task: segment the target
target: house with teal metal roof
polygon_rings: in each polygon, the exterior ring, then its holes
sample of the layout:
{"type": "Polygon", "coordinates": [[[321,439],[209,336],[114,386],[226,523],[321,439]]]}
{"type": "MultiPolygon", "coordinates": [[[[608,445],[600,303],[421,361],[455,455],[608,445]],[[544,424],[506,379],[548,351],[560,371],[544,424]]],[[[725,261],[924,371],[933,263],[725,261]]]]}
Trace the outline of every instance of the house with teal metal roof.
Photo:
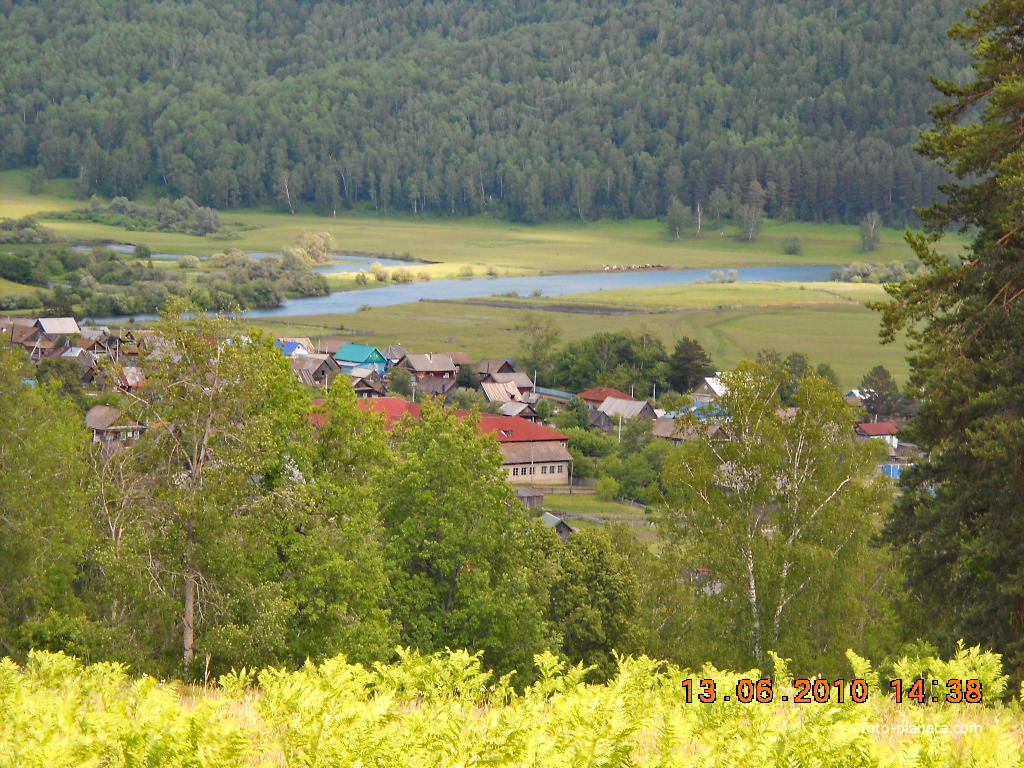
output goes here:
{"type": "Polygon", "coordinates": [[[369,368],[381,375],[386,372],[388,362],[380,350],[375,347],[364,345],[350,343],[343,345],[333,357],[339,364],[344,373],[349,374],[356,368],[369,368]]]}

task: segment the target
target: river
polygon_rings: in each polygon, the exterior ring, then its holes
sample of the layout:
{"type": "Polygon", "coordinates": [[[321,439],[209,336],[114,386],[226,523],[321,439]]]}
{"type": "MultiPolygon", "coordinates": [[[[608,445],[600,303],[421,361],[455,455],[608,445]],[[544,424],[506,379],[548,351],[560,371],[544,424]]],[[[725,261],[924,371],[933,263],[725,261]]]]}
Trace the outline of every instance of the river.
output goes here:
{"type": "MultiPolygon", "coordinates": [[[[514,292],[521,296],[528,296],[537,291],[548,297],[615,289],[643,288],[703,282],[710,280],[712,269],[688,269],[564,274],[493,278],[451,279],[388,285],[382,287],[336,292],[327,296],[291,299],[282,307],[250,310],[244,314],[250,317],[284,317],[355,312],[364,307],[380,307],[427,300],[477,298],[514,292]]],[[[835,266],[777,266],[773,267],[750,267],[738,269],[738,282],[810,282],[827,281],[835,266]]],[[[125,317],[97,319],[98,323],[124,322],[125,317]]],[[[136,320],[154,319],[152,315],[139,315],[136,320]]]]}

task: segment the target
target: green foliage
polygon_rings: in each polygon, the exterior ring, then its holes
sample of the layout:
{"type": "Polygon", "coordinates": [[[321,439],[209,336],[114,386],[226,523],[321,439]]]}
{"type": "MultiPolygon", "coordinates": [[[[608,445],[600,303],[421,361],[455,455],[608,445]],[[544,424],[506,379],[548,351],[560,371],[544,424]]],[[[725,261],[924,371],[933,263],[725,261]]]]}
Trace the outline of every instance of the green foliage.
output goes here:
{"type": "Polygon", "coordinates": [[[688,337],[684,337],[678,340],[671,356],[668,361],[669,374],[666,378],[668,385],[679,392],[689,392],[701,384],[704,378],[715,374],[715,366],[702,346],[695,340],[688,337]]]}
{"type": "Polygon", "coordinates": [[[137,196],[148,183],[218,208],[275,202],[293,213],[304,204],[327,216],[352,206],[444,215],[496,212],[520,221],[536,221],[553,214],[589,221],[599,216],[662,216],[676,197],[687,208],[703,202],[716,221],[735,210],[737,223],[757,207],[748,190],[756,177],[768,216],[856,221],[878,204],[885,219],[904,221],[914,205],[930,200],[942,175],[912,154],[909,138],[926,109],[928,73],[956,73],[964,59],[942,34],[963,5],[906,0],[866,12],[857,5],[837,5],[833,13],[800,4],[768,7],[732,0],[710,14],[705,6],[644,0],[626,7],[557,2],[527,11],[511,4],[484,7],[461,0],[443,15],[421,0],[399,10],[377,0],[366,4],[274,3],[262,9],[193,8],[162,0],[140,17],[124,1],[74,12],[56,1],[3,7],[4,61],[17,62],[3,83],[9,97],[0,113],[3,166],[39,165],[47,178],[73,178],[79,195],[137,196]],[[431,73],[415,83],[424,99],[393,108],[415,77],[414,70],[431,73]],[[219,44],[183,54],[198,36],[213,36],[219,44]],[[814,65],[789,66],[795,48],[814,65]],[[762,31],[758,46],[747,46],[750,28],[762,31]],[[566,76],[587,72],[567,91],[566,76]]]}
{"type": "Polygon", "coordinates": [[[855,262],[833,271],[831,275],[832,279],[843,282],[862,283],[879,283],[898,282],[922,273],[922,263],[919,259],[915,258],[903,262],[895,261],[888,264],[868,264],[860,262],[855,262]]]}
{"type": "Polygon", "coordinates": [[[1015,736],[1021,722],[1017,707],[1002,705],[973,709],[967,723],[981,725],[976,733],[955,732],[955,726],[966,724],[964,707],[895,705],[873,690],[866,704],[780,702],[779,692],[793,693],[787,678],[775,681],[776,698],[772,704],[724,702],[740,678],[758,679],[758,670],[728,671],[708,665],[686,670],[642,657],[617,657],[608,682],[588,684],[585,666],[568,666],[552,654],[539,654],[531,661],[537,681],[519,693],[487,670],[478,655],[456,650],[427,656],[403,649],[395,663],[366,668],[339,657],[291,671],[271,668],[223,675],[221,690],[184,689],[149,678],[131,679],[119,665],[86,666],[63,655],[37,653],[25,667],[0,660],[0,761],[28,768],[68,768],[114,761],[163,768],[240,768],[244,766],[427,765],[559,766],[628,765],[643,768],[678,764],[859,766],[904,765],[911,754],[921,765],[981,765],[1004,768],[1020,764],[1022,750],[1015,736]],[[696,693],[700,677],[717,681],[716,704],[685,703],[680,684],[687,679],[696,693]],[[888,732],[866,732],[863,724],[890,725],[888,732]]]}
{"type": "MultiPolygon", "coordinates": [[[[0,490],[0,647],[7,653],[28,649],[16,637],[23,622],[43,620],[54,610],[72,615],[83,609],[76,586],[83,577],[78,568],[95,542],[87,514],[92,482],[90,470],[89,439],[80,410],[52,386],[34,388],[23,382],[32,376],[32,367],[20,351],[0,350],[0,490]]],[[[21,635],[21,641],[31,641],[33,637],[21,635]]]]}
{"type": "Polygon", "coordinates": [[[889,372],[884,366],[878,365],[871,369],[864,377],[861,382],[860,387],[866,394],[863,403],[868,413],[876,419],[889,419],[902,412],[901,399],[897,385],[889,372]]]}
{"type": "Polygon", "coordinates": [[[35,371],[35,380],[41,384],[48,385],[56,393],[68,398],[84,411],[88,407],[82,382],[82,368],[77,361],[65,358],[47,358],[39,362],[35,371]]]}
{"type": "Polygon", "coordinates": [[[664,389],[668,370],[667,356],[662,340],[647,330],[636,332],[598,332],[589,338],[567,343],[561,350],[549,350],[555,361],[551,374],[552,386],[578,392],[597,385],[609,386],[628,392],[632,386],[637,393],[651,393],[654,386],[664,389]]]}
{"type": "Polygon", "coordinates": [[[401,628],[401,641],[428,653],[450,646],[482,649],[488,664],[502,673],[517,669],[525,672],[533,655],[548,647],[551,636],[541,613],[549,585],[540,578],[539,553],[533,554],[527,532],[530,526],[504,477],[497,443],[489,436],[478,436],[473,418],[458,419],[427,398],[421,419],[403,421],[392,433],[394,460],[381,475],[381,487],[389,489],[380,499],[386,561],[391,585],[391,611],[401,628]]]}
{"type": "Polygon", "coordinates": [[[396,395],[408,397],[412,394],[412,376],[408,369],[401,367],[391,368],[391,370],[388,375],[389,387],[390,392],[396,395]]]}
{"type": "Polygon", "coordinates": [[[560,326],[552,317],[534,313],[528,313],[523,316],[514,329],[519,339],[518,365],[532,377],[536,377],[536,384],[544,386],[552,386],[552,374],[558,362],[558,347],[562,334],[560,326]]]}
{"type": "Polygon", "coordinates": [[[608,501],[618,497],[621,489],[619,483],[612,477],[605,476],[599,479],[595,486],[595,493],[598,499],[608,501]]]}
{"type": "Polygon", "coordinates": [[[768,649],[825,663],[826,648],[852,645],[852,617],[864,610],[857,581],[877,521],[869,512],[883,505],[885,492],[875,473],[875,447],[851,440],[852,414],[836,389],[812,373],[801,378],[793,397],[796,414],[780,410],[779,388],[785,383],[778,368],[748,363],[725,375],[728,391],[719,404],[730,415],[726,427],[733,439],[723,443],[696,419],[689,425],[700,437],[682,444],[669,458],[662,475],[668,498],[666,521],[680,555],[709,575],[705,598],[722,641],[717,657],[732,663],[766,665],[768,649]],[[827,604],[818,598],[828,593],[827,604]]]}
{"type": "Polygon", "coordinates": [[[800,255],[802,252],[802,244],[799,237],[794,236],[785,239],[782,246],[783,252],[788,255],[800,255]]]}
{"type": "Polygon", "coordinates": [[[332,259],[337,246],[333,236],[327,232],[304,232],[295,239],[291,245],[282,250],[284,254],[289,254],[307,263],[322,263],[332,259]]]}
{"type": "Polygon", "coordinates": [[[551,616],[563,642],[563,653],[571,660],[594,666],[594,673],[600,680],[613,676],[616,666],[614,652],[629,653],[637,650],[637,578],[627,557],[617,550],[612,540],[603,531],[583,531],[569,537],[560,552],[558,574],[551,585],[551,616]]]}
{"type": "Polygon", "coordinates": [[[861,242],[861,250],[867,252],[873,251],[877,249],[880,243],[880,239],[882,222],[881,217],[877,211],[873,210],[867,213],[862,221],[860,226],[861,242]]]}
{"type": "MultiPolygon", "coordinates": [[[[58,239],[57,235],[53,230],[39,224],[34,218],[27,217],[20,219],[0,218],[0,244],[38,244],[54,242],[58,239]]],[[[4,274],[2,276],[13,279],[4,274]]]]}
{"type": "Polygon", "coordinates": [[[971,71],[935,82],[944,100],[932,108],[933,127],[922,134],[918,151],[954,176],[941,201],[919,212],[927,232],[906,237],[923,263],[923,273],[903,282],[885,284],[892,301],[877,306],[884,311],[882,337],[891,340],[899,329],[906,329],[911,353],[910,389],[924,400],[906,435],[924,451],[916,466],[900,480],[904,489],[887,524],[886,535],[899,550],[911,590],[924,609],[933,616],[940,605],[944,621],[929,625],[927,638],[945,646],[961,636],[970,644],[980,643],[1004,655],[1016,676],[1024,669],[1024,638],[1020,631],[1020,595],[1024,589],[1024,540],[1022,536],[1020,455],[1024,454],[1024,385],[1019,364],[1024,332],[1021,291],[1024,238],[1020,224],[1024,170],[1017,142],[1024,85],[1020,77],[1020,4],[1006,0],[989,0],[968,11],[968,20],[953,27],[950,34],[971,54],[971,71]],[[947,229],[972,232],[971,246],[952,263],[935,245],[947,229]]]}
{"type": "Polygon", "coordinates": [[[122,227],[131,231],[155,231],[176,232],[198,236],[204,236],[219,232],[221,226],[218,212],[212,208],[199,205],[187,195],[172,202],[162,197],[154,207],[130,200],[122,196],[116,196],[106,205],[98,203],[81,209],[48,213],[51,218],[69,221],[89,221],[116,227],[122,227]]]}

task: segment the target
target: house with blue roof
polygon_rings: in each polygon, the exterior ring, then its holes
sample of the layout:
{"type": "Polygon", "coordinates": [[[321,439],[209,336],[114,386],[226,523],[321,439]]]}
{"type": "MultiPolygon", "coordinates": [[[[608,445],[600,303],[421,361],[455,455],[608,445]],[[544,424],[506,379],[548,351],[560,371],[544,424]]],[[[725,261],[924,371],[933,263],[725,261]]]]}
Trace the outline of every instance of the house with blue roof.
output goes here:
{"type": "Polygon", "coordinates": [[[383,376],[388,366],[388,360],[377,347],[350,343],[343,345],[333,357],[339,364],[344,373],[349,374],[356,368],[368,368],[383,376]]]}

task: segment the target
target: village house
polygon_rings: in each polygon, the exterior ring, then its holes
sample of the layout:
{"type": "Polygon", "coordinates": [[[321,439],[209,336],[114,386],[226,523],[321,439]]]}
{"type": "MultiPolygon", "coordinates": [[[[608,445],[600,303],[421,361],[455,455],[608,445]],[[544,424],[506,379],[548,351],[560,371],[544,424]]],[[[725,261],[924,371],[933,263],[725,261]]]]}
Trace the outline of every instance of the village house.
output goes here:
{"type": "Polygon", "coordinates": [[[891,421],[865,422],[855,424],[855,433],[858,438],[879,440],[887,446],[890,455],[895,455],[899,446],[898,434],[899,430],[898,425],[891,421]]]}
{"type": "Polygon", "coordinates": [[[568,450],[568,435],[522,418],[509,416],[481,415],[479,425],[481,433],[493,435],[498,442],[504,457],[503,466],[508,473],[508,478],[512,484],[537,484],[548,485],[569,484],[572,458],[568,450]]]}
{"type": "Polygon", "coordinates": [[[312,340],[306,337],[284,337],[275,340],[275,347],[281,350],[286,357],[292,357],[317,353],[318,351],[312,340]]]}
{"type": "Polygon", "coordinates": [[[456,379],[458,368],[448,353],[427,353],[425,354],[408,354],[401,360],[400,365],[410,371],[413,377],[417,379],[432,377],[443,379],[456,379]]]}
{"type": "Polygon", "coordinates": [[[477,374],[481,376],[482,380],[486,376],[498,373],[514,373],[515,369],[511,362],[507,359],[484,359],[477,363],[475,370],[477,374]]]}
{"type": "Polygon", "coordinates": [[[654,409],[647,401],[642,401],[630,398],[626,399],[615,397],[607,397],[596,409],[606,414],[612,422],[616,423],[621,419],[637,419],[654,420],[656,416],[654,409]]]}
{"type": "Polygon", "coordinates": [[[692,403],[697,404],[707,404],[717,401],[727,393],[728,389],[724,382],[717,376],[713,377],[706,377],[702,383],[689,395],[692,403]]]}
{"type": "Polygon", "coordinates": [[[321,387],[329,387],[335,378],[341,371],[340,367],[331,355],[318,353],[293,356],[291,360],[291,369],[300,382],[308,386],[321,387]]]}
{"type": "Polygon", "coordinates": [[[59,356],[62,359],[68,359],[73,360],[79,365],[80,369],[79,375],[81,380],[86,383],[90,383],[94,380],[97,370],[97,361],[95,356],[90,352],[80,347],[72,346],[63,350],[59,356]]]}
{"type": "Polygon", "coordinates": [[[419,392],[421,396],[425,394],[437,397],[445,397],[457,386],[457,382],[455,378],[450,378],[438,376],[427,375],[413,379],[412,384],[414,392],[419,392]]]}
{"type": "Polygon", "coordinates": [[[91,408],[85,415],[85,424],[92,432],[92,442],[102,444],[102,452],[107,455],[123,447],[129,443],[139,440],[146,427],[131,420],[122,420],[120,410],[114,407],[102,405],[98,405],[91,408]]]}
{"type": "Polygon", "coordinates": [[[592,429],[597,429],[609,434],[614,431],[615,425],[606,413],[597,409],[591,408],[587,410],[588,427],[592,429]]]}
{"type": "Polygon", "coordinates": [[[525,419],[532,422],[541,422],[540,417],[534,409],[529,403],[521,402],[504,402],[500,408],[500,414],[507,416],[514,416],[525,419]]]}
{"type": "Polygon", "coordinates": [[[390,367],[396,367],[400,365],[407,355],[407,351],[399,344],[392,344],[381,350],[382,353],[388,361],[390,367]]]}
{"type": "Polygon", "coordinates": [[[524,507],[527,509],[542,508],[545,496],[543,492],[539,490],[525,486],[519,486],[515,488],[515,494],[524,507]]]}
{"type": "Polygon", "coordinates": [[[381,398],[386,396],[387,390],[387,384],[384,378],[375,369],[361,367],[355,369],[350,373],[352,388],[357,398],[381,398]]]}
{"type": "Polygon", "coordinates": [[[563,519],[545,511],[542,515],[541,519],[544,525],[549,528],[553,528],[560,537],[564,543],[570,535],[576,533],[576,529],[568,524],[563,519]]]}
{"type": "Polygon", "coordinates": [[[120,340],[116,334],[111,333],[107,327],[99,327],[97,328],[82,328],[79,337],[74,340],[74,345],[79,346],[93,354],[97,358],[105,358],[116,361],[118,357],[120,340]]]}
{"type": "Polygon", "coordinates": [[[467,366],[471,364],[468,354],[465,351],[457,350],[448,352],[448,353],[456,367],[460,368],[463,366],[467,366]]]}
{"type": "Polygon", "coordinates": [[[721,424],[709,424],[699,430],[686,421],[677,421],[671,418],[658,418],[653,422],[651,432],[653,437],[671,441],[673,445],[679,445],[684,442],[706,436],[712,442],[723,442],[728,440],[728,435],[721,424]]]}
{"type": "Polygon", "coordinates": [[[340,365],[342,372],[349,374],[356,368],[368,368],[383,376],[388,366],[387,358],[375,347],[350,343],[345,345],[334,354],[334,358],[340,365]]]}
{"type": "Polygon", "coordinates": [[[499,372],[486,374],[481,377],[481,384],[488,383],[493,383],[511,385],[517,389],[520,395],[525,395],[532,392],[534,387],[534,383],[527,374],[519,372],[499,372]]]}
{"type": "Polygon", "coordinates": [[[598,408],[607,398],[612,397],[624,400],[636,400],[632,396],[614,388],[601,386],[587,389],[580,393],[578,397],[583,400],[592,408],[598,408]]]}
{"type": "Polygon", "coordinates": [[[480,387],[486,401],[490,403],[507,403],[522,402],[522,397],[520,391],[513,382],[506,382],[502,383],[490,381],[481,382],[480,387]]]}
{"type": "Polygon", "coordinates": [[[333,357],[343,347],[350,342],[334,338],[318,338],[316,346],[316,353],[321,354],[327,354],[333,357]]]}

